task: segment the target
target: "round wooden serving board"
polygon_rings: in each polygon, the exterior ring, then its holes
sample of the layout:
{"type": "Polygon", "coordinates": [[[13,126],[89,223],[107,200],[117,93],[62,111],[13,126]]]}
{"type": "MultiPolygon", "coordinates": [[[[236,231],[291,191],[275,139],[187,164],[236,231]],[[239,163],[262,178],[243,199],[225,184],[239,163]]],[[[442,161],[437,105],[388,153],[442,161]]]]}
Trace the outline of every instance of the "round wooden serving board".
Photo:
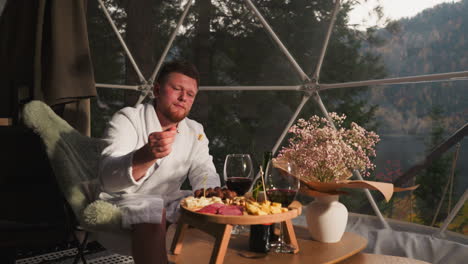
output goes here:
{"type": "Polygon", "coordinates": [[[220,224],[241,225],[250,225],[271,223],[278,222],[282,222],[291,219],[295,218],[301,214],[301,204],[295,200],[289,207],[289,211],[283,213],[268,215],[244,215],[240,216],[226,215],[221,215],[205,213],[200,213],[189,209],[182,205],[181,204],[181,208],[188,216],[197,218],[201,221],[220,224]]]}

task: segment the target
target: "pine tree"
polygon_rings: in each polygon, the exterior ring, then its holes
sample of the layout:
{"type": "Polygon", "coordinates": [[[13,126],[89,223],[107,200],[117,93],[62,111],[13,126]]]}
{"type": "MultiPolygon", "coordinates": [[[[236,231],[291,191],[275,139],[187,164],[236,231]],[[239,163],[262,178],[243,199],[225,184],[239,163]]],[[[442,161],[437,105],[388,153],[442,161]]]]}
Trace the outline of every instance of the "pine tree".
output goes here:
{"type": "MultiPolygon", "coordinates": [[[[246,6],[244,1],[236,0],[228,1],[205,0],[195,2],[184,24],[183,34],[178,34],[169,57],[187,59],[196,63],[203,75],[202,84],[219,85],[297,85],[302,83],[296,72],[265,31],[252,13],[246,6]],[[214,10],[207,12],[206,5],[214,10]]],[[[210,151],[220,172],[226,153],[231,152],[245,152],[254,154],[254,161],[261,161],[261,153],[272,148],[300,101],[303,93],[266,91],[256,92],[236,92],[204,92],[192,109],[191,117],[203,124],[211,143],[210,151]]],[[[314,71],[330,19],[333,2],[327,0],[313,1],[309,0],[281,1],[262,0],[254,3],[304,70],[309,74],[314,71]]],[[[362,54],[363,41],[362,34],[347,26],[347,17],[352,3],[345,3],[339,12],[322,69],[321,82],[326,83],[381,78],[386,75],[379,57],[369,54],[362,54]]],[[[366,91],[365,87],[321,92],[321,95],[329,110],[347,114],[349,119],[364,126],[372,120],[375,108],[366,106],[362,94],[366,91]]],[[[163,1],[160,5],[153,6],[158,36],[155,46],[164,44],[180,15],[181,9],[163,1]]],[[[129,11],[118,6],[125,6],[126,1],[106,0],[107,4],[115,6],[114,10],[123,10],[121,20],[118,26],[125,36],[135,36],[128,25],[129,11]]],[[[302,111],[301,117],[308,117],[314,114],[320,114],[319,110],[311,100],[302,111]]],[[[106,52],[106,45],[98,47],[104,50],[94,50],[97,58],[101,52],[106,52]]],[[[123,73],[125,68],[122,59],[113,62],[120,66],[123,73]]],[[[138,54],[151,54],[138,49],[138,54]]],[[[100,69],[111,68],[109,63],[100,69]]],[[[138,25],[139,21],[133,21],[133,25],[138,25]]],[[[157,48],[155,54],[160,54],[157,48]]],[[[131,17],[138,20],[136,16],[131,17]]]]}
{"type": "MultiPolygon", "coordinates": [[[[416,199],[416,210],[418,218],[420,218],[425,225],[430,225],[436,212],[437,206],[442,198],[443,190],[449,179],[451,163],[451,158],[447,152],[442,157],[436,160],[426,169],[416,177],[416,184],[421,185],[414,192],[416,199]]],[[[430,116],[432,120],[432,126],[430,135],[430,139],[426,144],[428,153],[436,147],[443,140],[445,131],[442,116],[443,112],[440,106],[434,106],[431,111],[430,116]]],[[[436,220],[436,222],[443,221],[447,215],[447,199],[446,197],[436,220]]]]}

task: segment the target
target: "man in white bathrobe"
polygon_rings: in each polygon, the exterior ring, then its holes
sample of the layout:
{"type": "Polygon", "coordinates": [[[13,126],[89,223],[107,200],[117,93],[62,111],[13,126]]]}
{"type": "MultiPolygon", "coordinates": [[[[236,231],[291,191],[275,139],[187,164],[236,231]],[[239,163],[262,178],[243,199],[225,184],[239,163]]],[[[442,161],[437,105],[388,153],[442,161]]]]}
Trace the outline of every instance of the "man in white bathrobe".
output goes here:
{"type": "MultiPolygon", "coordinates": [[[[136,263],[167,263],[165,247],[165,217],[171,222],[176,222],[179,202],[184,197],[193,193],[190,191],[181,191],[180,188],[187,176],[194,190],[204,188],[220,186],[220,181],[208,149],[208,141],[201,124],[187,117],[198,92],[199,74],[192,64],[181,62],[174,62],[163,65],[154,88],[155,99],[154,104],[142,104],[135,107],[128,107],[121,110],[114,115],[106,131],[105,138],[111,144],[103,151],[100,166],[100,178],[103,191],[99,198],[111,201],[122,209],[123,227],[131,229],[131,251],[136,263]]],[[[117,251],[125,251],[125,245],[118,245],[119,240],[114,237],[108,237],[113,243],[102,243],[107,247],[113,248],[117,251]]]]}

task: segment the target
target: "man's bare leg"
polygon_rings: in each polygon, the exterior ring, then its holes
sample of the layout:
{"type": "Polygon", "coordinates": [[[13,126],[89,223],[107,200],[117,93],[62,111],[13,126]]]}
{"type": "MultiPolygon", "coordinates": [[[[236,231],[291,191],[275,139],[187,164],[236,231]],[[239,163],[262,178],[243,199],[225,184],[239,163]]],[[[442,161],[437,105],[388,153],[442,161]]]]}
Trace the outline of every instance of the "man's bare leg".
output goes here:
{"type": "Polygon", "coordinates": [[[136,264],[164,264],[168,263],[166,248],[166,220],[165,209],[162,216],[162,220],[160,224],[139,224],[133,225],[132,238],[132,252],[133,258],[136,264]]]}

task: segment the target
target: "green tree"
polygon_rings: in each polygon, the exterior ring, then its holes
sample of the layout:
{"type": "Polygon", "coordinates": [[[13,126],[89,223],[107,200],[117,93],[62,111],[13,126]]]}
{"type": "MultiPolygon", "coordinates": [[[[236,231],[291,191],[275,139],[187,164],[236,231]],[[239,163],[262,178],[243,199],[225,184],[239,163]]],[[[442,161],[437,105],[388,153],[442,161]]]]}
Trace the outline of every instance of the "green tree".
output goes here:
{"type": "MultiPolygon", "coordinates": [[[[116,37],[110,26],[99,7],[98,1],[88,1],[87,16],[88,33],[95,78],[96,83],[108,83],[113,84],[125,82],[123,66],[124,57],[116,37]]],[[[124,94],[124,90],[104,89],[98,89],[98,97],[91,100],[91,106],[92,120],[91,127],[92,129],[91,134],[95,137],[100,137],[109,119],[115,111],[123,106],[124,94]]],[[[118,27],[122,28],[124,21],[125,14],[121,8],[115,8],[111,14],[118,27]]]]}
{"type": "MultiPolygon", "coordinates": [[[[145,78],[149,78],[155,66],[155,62],[166,43],[169,35],[174,26],[174,21],[181,11],[166,1],[156,1],[151,0],[146,2],[122,0],[105,0],[104,2],[110,15],[121,33],[145,78]]],[[[97,1],[89,1],[87,18],[90,46],[96,79],[96,83],[115,84],[135,84],[140,83],[119,41],[103,13],[97,1]]],[[[133,105],[140,94],[127,90],[98,88],[98,97],[92,101],[92,135],[96,137],[101,136],[108,121],[116,111],[127,105],[133,105]]]]}
{"type": "MultiPolygon", "coordinates": [[[[212,1],[214,12],[204,13],[203,17],[210,16],[210,29],[209,36],[203,31],[206,46],[210,46],[210,55],[203,57],[211,59],[209,80],[202,80],[202,84],[227,85],[297,85],[303,82],[242,0],[234,1],[212,1]]],[[[302,94],[295,92],[281,92],[264,91],[260,92],[204,92],[209,99],[197,102],[191,116],[204,124],[212,144],[211,151],[214,156],[218,169],[222,168],[225,155],[230,152],[246,152],[254,154],[254,160],[259,164],[263,151],[271,149],[300,101],[302,94]]],[[[332,1],[312,1],[308,0],[288,1],[266,1],[255,1],[257,7],[292,54],[307,73],[313,73],[331,16],[333,5],[332,1]]],[[[369,53],[361,54],[364,43],[363,34],[347,26],[347,16],[352,4],[346,3],[339,13],[321,73],[321,82],[339,82],[380,78],[386,75],[379,57],[369,53]]],[[[368,107],[362,96],[367,88],[341,89],[321,93],[328,110],[348,114],[348,120],[369,127],[376,107],[368,107]]],[[[200,31],[196,26],[188,29],[187,36],[179,45],[182,57],[196,58],[198,54],[191,54],[193,46],[197,47],[197,36],[200,31]]],[[[321,114],[311,99],[300,116],[307,117],[313,114],[321,114]]],[[[191,23],[195,23],[200,16],[194,15],[191,23]]]]}
{"type": "MultiPolygon", "coordinates": [[[[184,25],[183,34],[179,34],[173,47],[170,52],[170,58],[184,58],[195,62],[202,73],[201,85],[297,85],[303,82],[243,1],[199,0],[192,9],[184,25]]],[[[302,94],[297,92],[240,92],[202,92],[192,112],[191,117],[202,123],[211,142],[211,151],[219,172],[221,170],[225,155],[230,152],[245,152],[254,154],[254,160],[259,164],[263,151],[271,149],[300,101],[302,94]]],[[[332,1],[324,0],[315,1],[309,0],[281,1],[262,0],[254,2],[258,8],[291,53],[307,73],[312,73],[315,69],[327,27],[331,18],[332,1]]],[[[339,12],[322,69],[321,82],[338,82],[379,78],[386,76],[379,57],[366,53],[362,54],[362,49],[365,43],[364,34],[347,26],[348,13],[355,1],[347,1],[339,12]]],[[[367,87],[348,89],[340,89],[321,92],[323,99],[329,110],[347,114],[349,120],[368,127],[371,122],[375,108],[366,106],[363,97],[367,87]]],[[[153,22],[159,35],[155,44],[156,55],[161,51],[182,10],[167,1],[162,1],[158,7],[155,3],[151,8],[155,14],[153,22]]],[[[120,18],[119,29],[127,36],[132,35],[128,24],[129,14],[125,6],[126,1],[109,0],[105,2],[113,6],[113,14],[120,18]]],[[[312,100],[303,108],[302,117],[320,113],[312,100]]],[[[104,68],[116,67],[125,72],[120,49],[120,60],[108,61],[104,68]]],[[[104,51],[106,47],[102,44],[96,54],[104,51]]],[[[134,25],[143,22],[134,21],[134,25]]]]}
{"type": "MultiPolygon", "coordinates": [[[[442,198],[443,190],[449,178],[451,163],[451,157],[446,153],[440,158],[436,160],[426,169],[416,177],[416,184],[421,185],[414,192],[416,199],[416,211],[418,216],[425,225],[430,225],[435,214],[437,206],[442,198]]],[[[426,144],[428,153],[443,141],[445,131],[442,119],[443,110],[438,106],[434,106],[431,111],[430,116],[432,120],[432,126],[430,135],[430,139],[426,144]]],[[[445,199],[438,216],[436,222],[444,220],[447,216],[447,203],[448,199],[445,199]]]]}
{"type": "MultiPolygon", "coordinates": [[[[156,35],[158,34],[157,29],[155,26],[155,18],[159,15],[154,12],[160,5],[161,0],[145,0],[133,1],[123,1],[125,9],[127,15],[126,18],[125,39],[129,49],[144,78],[148,80],[152,73],[155,66],[155,48],[156,35]]],[[[139,84],[141,83],[136,72],[131,64],[130,59],[126,56],[126,84],[139,84]]],[[[125,105],[135,105],[140,95],[138,92],[132,91],[125,91],[125,105]]]]}

